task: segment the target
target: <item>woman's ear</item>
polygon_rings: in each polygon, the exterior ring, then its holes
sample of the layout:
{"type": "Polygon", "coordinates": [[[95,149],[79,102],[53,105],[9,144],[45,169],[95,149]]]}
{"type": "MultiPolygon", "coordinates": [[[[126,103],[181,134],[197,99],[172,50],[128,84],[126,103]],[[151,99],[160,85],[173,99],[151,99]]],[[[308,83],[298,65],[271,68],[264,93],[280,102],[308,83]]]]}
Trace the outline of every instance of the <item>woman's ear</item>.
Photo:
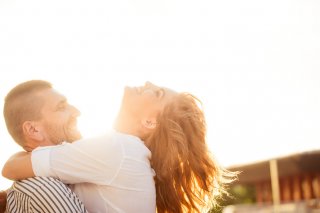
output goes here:
{"type": "Polygon", "coordinates": [[[157,124],[156,119],[154,118],[146,118],[148,119],[143,119],[142,122],[142,126],[144,126],[146,128],[151,130],[156,128],[157,124]]]}
{"type": "Polygon", "coordinates": [[[43,140],[43,136],[39,130],[39,129],[36,122],[32,121],[25,121],[22,126],[23,133],[25,137],[30,138],[30,139],[39,141],[43,140]]]}

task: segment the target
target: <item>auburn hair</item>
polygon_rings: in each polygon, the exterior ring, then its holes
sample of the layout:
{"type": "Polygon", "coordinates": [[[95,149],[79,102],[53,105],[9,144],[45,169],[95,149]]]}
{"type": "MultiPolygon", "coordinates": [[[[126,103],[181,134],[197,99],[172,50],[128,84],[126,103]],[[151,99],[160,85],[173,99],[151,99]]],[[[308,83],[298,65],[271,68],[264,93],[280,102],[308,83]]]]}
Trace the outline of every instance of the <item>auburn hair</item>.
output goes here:
{"type": "Polygon", "coordinates": [[[180,93],[173,101],[166,105],[163,111],[159,114],[157,122],[157,127],[151,135],[145,139],[146,144],[152,153],[151,164],[155,172],[156,195],[157,213],[164,213],[201,212],[205,209],[208,210],[215,202],[216,198],[225,191],[224,184],[233,180],[234,174],[230,173],[218,166],[208,149],[206,142],[206,123],[200,100],[188,93],[180,93]]]}

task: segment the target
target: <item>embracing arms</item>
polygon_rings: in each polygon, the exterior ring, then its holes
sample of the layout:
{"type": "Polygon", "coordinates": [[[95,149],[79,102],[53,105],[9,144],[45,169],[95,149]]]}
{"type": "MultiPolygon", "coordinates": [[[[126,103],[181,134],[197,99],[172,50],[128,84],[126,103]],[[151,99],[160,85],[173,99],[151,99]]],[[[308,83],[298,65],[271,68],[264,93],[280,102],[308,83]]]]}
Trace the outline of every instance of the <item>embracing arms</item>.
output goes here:
{"type": "Polygon", "coordinates": [[[6,178],[13,180],[20,180],[32,177],[36,176],[35,175],[32,168],[31,158],[31,154],[30,152],[26,152],[22,151],[24,152],[19,152],[10,157],[6,163],[5,164],[2,170],[2,175],[6,178]]]}
{"type": "Polygon", "coordinates": [[[20,180],[36,176],[51,177],[60,179],[63,182],[69,184],[81,183],[86,182],[98,184],[105,184],[112,180],[117,173],[119,167],[123,160],[122,145],[116,141],[111,140],[107,137],[95,137],[97,138],[85,139],[69,144],[68,142],[61,145],[42,147],[37,148],[30,153],[24,152],[20,152],[12,156],[5,164],[2,171],[3,176],[12,180],[20,180]]]}

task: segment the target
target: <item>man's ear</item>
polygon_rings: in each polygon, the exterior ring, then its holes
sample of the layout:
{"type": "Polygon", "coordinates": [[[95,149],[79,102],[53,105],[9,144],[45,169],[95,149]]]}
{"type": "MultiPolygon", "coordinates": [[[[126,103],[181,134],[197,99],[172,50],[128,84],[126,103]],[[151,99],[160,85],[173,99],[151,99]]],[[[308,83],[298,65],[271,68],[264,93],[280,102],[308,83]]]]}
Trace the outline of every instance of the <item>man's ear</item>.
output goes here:
{"type": "Polygon", "coordinates": [[[40,141],[43,140],[43,136],[39,130],[38,126],[37,126],[36,122],[32,121],[25,121],[22,126],[23,134],[26,136],[24,137],[30,138],[34,140],[40,141]]]}
{"type": "Polygon", "coordinates": [[[143,126],[146,128],[151,130],[156,128],[157,124],[157,122],[155,118],[145,118],[147,119],[143,119],[141,123],[142,123],[142,127],[143,126]]]}

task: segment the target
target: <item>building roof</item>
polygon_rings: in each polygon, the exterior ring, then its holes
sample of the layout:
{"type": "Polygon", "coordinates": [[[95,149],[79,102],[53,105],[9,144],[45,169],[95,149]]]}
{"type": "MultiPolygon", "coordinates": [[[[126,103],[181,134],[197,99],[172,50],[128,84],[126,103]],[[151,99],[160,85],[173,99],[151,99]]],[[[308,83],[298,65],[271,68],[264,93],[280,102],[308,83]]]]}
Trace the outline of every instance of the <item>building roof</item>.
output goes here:
{"type": "MultiPolygon", "coordinates": [[[[304,152],[287,156],[286,157],[276,158],[278,167],[278,174],[280,178],[283,177],[295,175],[304,173],[320,173],[320,150],[304,152]]],[[[255,163],[236,166],[229,167],[228,169],[232,171],[239,171],[241,172],[238,177],[239,180],[234,183],[252,183],[262,181],[266,181],[270,180],[270,169],[269,164],[270,160],[275,160],[271,159],[269,160],[263,161],[255,163]]]]}

